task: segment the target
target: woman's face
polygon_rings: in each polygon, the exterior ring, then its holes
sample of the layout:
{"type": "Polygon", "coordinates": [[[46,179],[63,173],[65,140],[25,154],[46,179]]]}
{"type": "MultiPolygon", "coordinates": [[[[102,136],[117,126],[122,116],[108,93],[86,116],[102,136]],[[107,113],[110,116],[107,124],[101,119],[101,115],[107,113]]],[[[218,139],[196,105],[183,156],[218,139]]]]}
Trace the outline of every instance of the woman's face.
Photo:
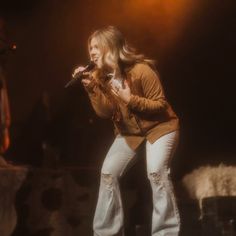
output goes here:
{"type": "Polygon", "coordinates": [[[92,38],[90,42],[89,49],[89,53],[91,61],[92,61],[96,64],[98,68],[101,68],[102,66],[102,52],[100,48],[99,47],[98,42],[96,38],[92,38]]]}

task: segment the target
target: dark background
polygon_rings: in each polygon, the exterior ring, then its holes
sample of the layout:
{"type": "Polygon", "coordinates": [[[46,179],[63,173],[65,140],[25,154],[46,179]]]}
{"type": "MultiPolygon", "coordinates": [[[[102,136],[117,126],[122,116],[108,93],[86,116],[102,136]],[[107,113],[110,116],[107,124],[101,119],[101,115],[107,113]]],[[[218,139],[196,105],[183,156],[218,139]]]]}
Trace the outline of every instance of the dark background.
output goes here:
{"type": "Polygon", "coordinates": [[[71,74],[75,65],[86,64],[88,60],[87,51],[87,39],[91,32],[100,27],[110,25],[115,25],[121,30],[132,45],[147,56],[156,60],[167,98],[180,118],[181,124],[181,141],[173,162],[174,172],[178,178],[200,165],[225,163],[226,164],[235,164],[236,153],[235,142],[236,124],[235,74],[236,16],[235,1],[203,0],[171,0],[167,1],[155,0],[129,0],[125,1],[111,0],[94,1],[90,0],[41,0],[33,1],[27,0],[16,1],[16,0],[1,1],[0,10],[0,15],[5,22],[5,29],[8,40],[17,44],[17,52],[4,54],[4,62],[12,115],[11,138],[11,146],[5,157],[15,163],[41,166],[46,155],[42,145],[43,141],[59,153],[60,162],[66,165],[77,164],[81,166],[98,167],[113,138],[112,127],[109,121],[97,118],[91,108],[85,93],[80,85],[65,91],[64,86],[71,78],[71,74]]]}

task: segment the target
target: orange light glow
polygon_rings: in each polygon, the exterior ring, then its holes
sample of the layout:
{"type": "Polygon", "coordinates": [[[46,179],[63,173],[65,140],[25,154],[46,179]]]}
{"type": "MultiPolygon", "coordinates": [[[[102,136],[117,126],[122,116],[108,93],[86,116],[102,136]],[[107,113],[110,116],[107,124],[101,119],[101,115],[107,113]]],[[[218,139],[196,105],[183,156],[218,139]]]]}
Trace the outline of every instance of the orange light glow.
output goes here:
{"type": "Polygon", "coordinates": [[[133,22],[137,22],[140,26],[140,27],[144,27],[147,33],[151,33],[154,37],[158,37],[158,41],[162,44],[161,47],[166,49],[166,48],[171,46],[182,34],[185,27],[189,20],[193,15],[195,10],[199,7],[198,1],[180,0],[131,0],[126,2],[124,9],[128,17],[133,19],[133,22]]]}

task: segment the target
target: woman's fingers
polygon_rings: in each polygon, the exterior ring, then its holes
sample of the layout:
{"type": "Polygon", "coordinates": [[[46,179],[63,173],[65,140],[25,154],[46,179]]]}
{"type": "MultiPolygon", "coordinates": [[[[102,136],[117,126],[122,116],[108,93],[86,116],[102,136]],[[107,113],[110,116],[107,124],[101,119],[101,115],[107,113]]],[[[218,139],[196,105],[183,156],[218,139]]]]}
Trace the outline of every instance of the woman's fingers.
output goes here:
{"type": "Polygon", "coordinates": [[[84,86],[88,86],[91,82],[91,80],[89,79],[82,79],[81,81],[84,86]]]}
{"type": "Polygon", "coordinates": [[[85,76],[90,76],[92,74],[89,72],[85,72],[84,71],[83,76],[87,77],[85,76]]]}
{"type": "Polygon", "coordinates": [[[85,70],[85,67],[81,66],[78,67],[73,71],[72,76],[74,78],[76,74],[77,74],[85,70]]]}
{"type": "Polygon", "coordinates": [[[111,91],[115,96],[119,97],[118,92],[118,90],[112,88],[111,91]]]}

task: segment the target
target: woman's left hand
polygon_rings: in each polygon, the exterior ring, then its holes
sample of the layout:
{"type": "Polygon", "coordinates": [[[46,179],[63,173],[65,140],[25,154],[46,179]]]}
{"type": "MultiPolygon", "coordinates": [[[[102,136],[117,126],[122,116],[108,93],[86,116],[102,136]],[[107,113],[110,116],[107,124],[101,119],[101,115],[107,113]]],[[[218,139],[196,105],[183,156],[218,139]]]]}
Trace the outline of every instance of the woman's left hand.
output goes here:
{"type": "Polygon", "coordinates": [[[121,100],[127,104],[129,103],[131,96],[131,91],[129,86],[126,80],[124,80],[124,87],[120,86],[122,87],[118,87],[112,86],[111,92],[112,91],[114,95],[121,99],[121,100]]]}

